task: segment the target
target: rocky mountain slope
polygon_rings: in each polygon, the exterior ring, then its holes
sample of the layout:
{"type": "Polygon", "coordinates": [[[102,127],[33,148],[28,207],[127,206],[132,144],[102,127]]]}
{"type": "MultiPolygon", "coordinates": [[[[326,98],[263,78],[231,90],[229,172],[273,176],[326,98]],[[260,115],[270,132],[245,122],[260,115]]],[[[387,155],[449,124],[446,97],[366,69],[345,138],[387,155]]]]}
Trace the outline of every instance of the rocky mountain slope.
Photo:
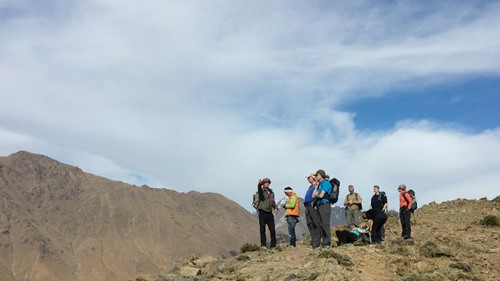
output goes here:
{"type": "Polygon", "coordinates": [[[250,231],[259,223],[252,215],[234,202],[218,194],[193,192],[179,193],[171,190],[150,188],[146,186],[138,187],[88,174],[78,168],[60,163],[47,157],[26,152],[19,152],[7,157],[0,157],[0,280],[47,280],[56,281],[87,280],[98,281],[127,280],[132,276],[144,273],[159,274],[171,269],[176,262],[191,255],[208,255],[218,258],[229,256],[230,250],[237,250],[246,241],[258,242],[258,231],[250,231]]]}
{"type": "Polygon", "coordinates": [[[397,214],[393,211],[386,225],[386,240],[381,244],[353,244],[335,247],[331,250],[323,251],[309,248],[307,238],[295,248],[282,244],[272,251],[249,247],[245,247],[249,251],[241,253],[233,259],[221,260],[206,257],[202,258],[193,257],[178,264],[175,269],[156,278],[150,278],[143,276],[135,277],[137,281],[152,280],[158,281],[173,280],[283,280],[287,281],[300,280],[397,280],[410,281],[421,280],[425,281],[444,280],[500,280],[500,221],[500,196],[493,200],[471,200],[459,199],[438,204],[432,203],[424,206],[416,211],[413,226],[413,240],[404,240],[400,238],[401,230],[397,214]]]}

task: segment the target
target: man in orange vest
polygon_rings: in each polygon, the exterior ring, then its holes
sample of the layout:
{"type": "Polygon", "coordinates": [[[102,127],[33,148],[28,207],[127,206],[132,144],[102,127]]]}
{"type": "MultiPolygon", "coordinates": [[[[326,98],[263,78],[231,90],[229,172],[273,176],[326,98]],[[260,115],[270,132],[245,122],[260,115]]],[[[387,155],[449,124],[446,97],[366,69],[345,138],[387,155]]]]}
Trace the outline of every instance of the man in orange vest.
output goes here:
{"type": "Polygon", "coordinates": [[[288,200],[284,207],[286,209],[285,216],[287,221],[290,238],[290,245],[296,248],[296,240],[295,227],[298,222],[298,218],[300,214],[300,206],[299,208],[300,203],[298,198],[296,194],[291,187],[284,188],[284,193],[288,196],[288,200]]]}

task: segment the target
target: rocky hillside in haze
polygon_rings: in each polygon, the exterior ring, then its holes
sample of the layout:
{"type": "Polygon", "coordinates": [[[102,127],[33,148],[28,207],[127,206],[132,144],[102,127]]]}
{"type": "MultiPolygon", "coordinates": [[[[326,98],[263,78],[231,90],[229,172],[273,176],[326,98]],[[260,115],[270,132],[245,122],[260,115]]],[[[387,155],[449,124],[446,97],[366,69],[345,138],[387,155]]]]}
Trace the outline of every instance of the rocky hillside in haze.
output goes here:
{"type": "Polygon", "coordinates": [[[335,247],[330,250],[322,251],[308,247],[308,239],[303,241],[295,248],[282,244],[272,251],[249,247],[245,247],[246,252],[241,252],[235,258],[222,261],[214,259],[193,257],[178,264],[175,269],[155,278],[150,278],[143,276],[135,277],[137,281],[194,280],[276,280],[291,281],[316,280],[320,281],[333,280],[346,281],[350,280],[373,281],[383,280],[404,281],[420,281],[471,280],[475,281],[500,280],[500,196],[491,201],[459,199],[438,204],[434,203],[428,204],[417,210],[412,229],[413,239],[405,240],[400,238],[401,229],[398,215],[392,211],[386,226],[386,240],[380,244],[370,244],[358,243],[335,247]]]}
{"type": "Polygon", "coordinates": [[[85,173],[78,168],[60,163],[47,157],[26,152],[19,152],[7,157],[0,157],[0,280],[62,281],[81,280],[125,280],[142,273],[157,274],[167,271],[178,261],[194,254],[199,256],[208,255],[218,258],[228,257],[231,250],[237,250],[246,241],[258,242],[258,231],[246,231],[259,224],[254,217],[234,202],[218,194],[193,192],[181,193],[170,190],[134,186],[85,173]]]}

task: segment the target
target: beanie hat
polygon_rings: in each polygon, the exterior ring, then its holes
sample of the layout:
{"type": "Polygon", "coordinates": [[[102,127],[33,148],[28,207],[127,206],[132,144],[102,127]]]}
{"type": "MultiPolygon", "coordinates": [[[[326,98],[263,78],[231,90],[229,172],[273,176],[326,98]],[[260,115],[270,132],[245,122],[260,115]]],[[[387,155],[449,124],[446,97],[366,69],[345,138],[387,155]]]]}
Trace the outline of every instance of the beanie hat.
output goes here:
{"type": "Polygon", "coordinates": [[[266,178],[262,179],[261,183],[263,184],[267,183],[271,184],[271,180],[269,178],[266,178]]]}
{"type": "Polygon", "coordinates": [[[285,187],[284,190],[284,192],[291,192],[294,190],[290,187],[285,187]]]}

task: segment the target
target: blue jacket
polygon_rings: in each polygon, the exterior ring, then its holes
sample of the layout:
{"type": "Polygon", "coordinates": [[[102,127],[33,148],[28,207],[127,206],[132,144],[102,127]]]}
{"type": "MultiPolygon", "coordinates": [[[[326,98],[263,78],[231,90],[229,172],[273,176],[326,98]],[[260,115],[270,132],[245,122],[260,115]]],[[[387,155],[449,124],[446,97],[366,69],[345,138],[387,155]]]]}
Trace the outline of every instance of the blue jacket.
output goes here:
{"type": "MultiPolygon", "coordinates": [[[[323,190],[324,191],[328,194],[331,195],[332,189],[332,187],[329,181],[324,179],[319,183],[318,190],[318,194],[321,194],[323,190]]],[[[329,203],[329,200],[324,197],[321,199],[318,198],[318,199],[317,203],[321,205],[322,204],[329,203]]]]}
{"type": "Polygon", "coordinates": [[[313,202],[314,200],[314,198],[312,197],[314,189],[315,189],[315,186],[313,185],[311,185],[307,191],[304,198],[304,202],[305,204],[309,204],[313,202]]]}

